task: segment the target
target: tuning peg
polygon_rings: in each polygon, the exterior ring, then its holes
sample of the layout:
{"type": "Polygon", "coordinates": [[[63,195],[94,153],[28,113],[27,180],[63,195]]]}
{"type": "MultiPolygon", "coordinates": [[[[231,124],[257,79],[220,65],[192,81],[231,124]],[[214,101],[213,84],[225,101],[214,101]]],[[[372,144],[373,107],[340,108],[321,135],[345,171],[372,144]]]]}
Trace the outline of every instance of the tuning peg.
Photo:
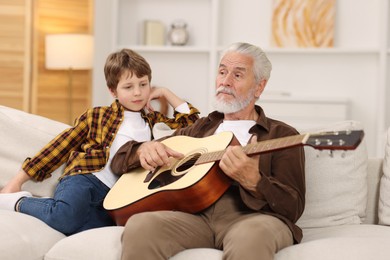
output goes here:
{"type": "Polygon", "coordinates": [[[346,156],[346,151],[342,151],[341,156],[341,158],[345,158],[346,156]]]}
{"type": "Polygon", "coordinates": [[[341,146],[345,145],[346,142],[344,140],[340,139],[338,142],[339,146],[341,146]]]}
{"type": "Polygon", "coordinates": [[[329,155],[332,159],[334,157],[333,150],[329,150],[329,155]]]}

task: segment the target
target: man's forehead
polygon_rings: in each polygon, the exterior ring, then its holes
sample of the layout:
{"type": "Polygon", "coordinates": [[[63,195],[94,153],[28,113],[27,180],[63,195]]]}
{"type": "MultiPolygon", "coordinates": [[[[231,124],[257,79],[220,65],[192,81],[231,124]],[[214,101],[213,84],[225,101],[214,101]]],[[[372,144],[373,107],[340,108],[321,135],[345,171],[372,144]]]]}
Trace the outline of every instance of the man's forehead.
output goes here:
{"type": "Polygon", "coordinates": [[[234,68],[240,70],[246,70],[253,65],[253,59],[249,56],[237,53],[231,52],[230,52],[226,54],[225,55],[221,60],[219,67],[225,67],[234,68]]]}

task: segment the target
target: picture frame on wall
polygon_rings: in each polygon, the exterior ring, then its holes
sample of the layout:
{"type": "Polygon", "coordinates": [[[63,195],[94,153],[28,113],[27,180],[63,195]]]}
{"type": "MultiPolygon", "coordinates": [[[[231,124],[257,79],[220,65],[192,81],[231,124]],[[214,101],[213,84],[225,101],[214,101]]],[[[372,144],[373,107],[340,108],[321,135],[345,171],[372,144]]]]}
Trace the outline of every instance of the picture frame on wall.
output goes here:
{"type": "Polygon", "coordinates": [[[271,45],[275,47],[333,47],[334,43],[334,34],[335,8],[336,0],[318,0],[314,1],[300,0],[273,0],[272,21],[272,28],[271,45]]]}

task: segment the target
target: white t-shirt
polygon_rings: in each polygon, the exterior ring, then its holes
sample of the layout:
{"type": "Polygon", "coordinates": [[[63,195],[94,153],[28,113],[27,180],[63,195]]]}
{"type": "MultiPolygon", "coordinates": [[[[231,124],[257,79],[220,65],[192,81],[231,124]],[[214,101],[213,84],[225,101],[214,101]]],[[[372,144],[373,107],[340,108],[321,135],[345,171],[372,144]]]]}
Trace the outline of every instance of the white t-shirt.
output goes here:
{"type": "MultiPolygon", "coordinates": [[[[127,142],[133,140],[139,142],[151,141],[151,131],[148,124],[146,122],[141,116],[141,112],[124,111],[124,118],[122,124],[121,124],[110,148],[110,152],[108,161],[104,168],[100,171],[93,174],[101,181],[110,188],[115,184],[119,177],[112,172],[110,167],[112,159],[121,146],[127,142]]],[[[187,103],[183,103],[174,109],[180,113],[185,113],[189,114],[190,110],[187,103]]]]}
{"type": "Polygon", "coordinates": [[[252,126],[256,124],[256,121],[252,120],[224,120],[219,126],[216,130],[216,134],[221,133],[219,132],[229,131],[233,132],[235,136],[238,140],[242,146],[243,146],[247,145],[251,136],[249,132],[249,130],[252,126]]]}
{"type": "Polygon", "coordinates": [[[124,119],[119,128],[114,140],[110,148],[110,152],[108,161],[104,168],[100,171],[93,174],[101,181],[110,188],[115,184],[119,177],[112,172],[110,166],[112,159],[121,146],[127,142],[133,140],[140,142],[149,141],[151,140],[151,131],[148,125],[142,117],[140,112],[124,111],[124,119]]]}

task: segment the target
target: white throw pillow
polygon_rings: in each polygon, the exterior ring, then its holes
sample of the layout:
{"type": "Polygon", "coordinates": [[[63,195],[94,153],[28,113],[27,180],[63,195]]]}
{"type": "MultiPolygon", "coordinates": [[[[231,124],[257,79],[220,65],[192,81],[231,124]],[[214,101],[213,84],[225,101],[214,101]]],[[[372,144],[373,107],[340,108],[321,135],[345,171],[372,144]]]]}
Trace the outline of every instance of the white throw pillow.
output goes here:
{"type": "Polygon", "coordinates": [[[381,177],[380,188],[379,202],[378,209],[379,224],[388,225],[390,225],[390,128],[388,128],[387,135],[387,140],[385,148],[385,155],[383,163],[383,176],[381,177]]]}
{"type": "MultiPolygon", "coordinates": [[[[11,108],[0,106],[0,163],[1,167],[0,180],[0,188],[4,186],[20,169],[23,162],[26,158],[34,156],[38,151],[58,134],[69,126],[59,122],[11,108]]],[[[59,174],[62,172],[64,167],[62,166],[53,173],[53,177],[43,182],[37,183],[29,180],[22,188],[29,191],[38,196],[51,196],[58,181],[59,174]]]]}
{"type": "MultiPolygon", "coordinates": [[[[331,155],[329,151],[320,151],[305,145],[306,169],[306,203],[304,213],[296,224],[302,228],[312,228],[333,226],[347,224],[359,224],[364,220],[367,203],[367,174],[368,158],[364,138],[356,150],[342,151],[333,151],[331,155]]],[[[345,121],[319,129],[313,129],[309,131],[301,131],[301,133],[307,132],[312,133],[329,131],[358,130],[362,129],[361,123],[354,121],[345,121]]]]}

